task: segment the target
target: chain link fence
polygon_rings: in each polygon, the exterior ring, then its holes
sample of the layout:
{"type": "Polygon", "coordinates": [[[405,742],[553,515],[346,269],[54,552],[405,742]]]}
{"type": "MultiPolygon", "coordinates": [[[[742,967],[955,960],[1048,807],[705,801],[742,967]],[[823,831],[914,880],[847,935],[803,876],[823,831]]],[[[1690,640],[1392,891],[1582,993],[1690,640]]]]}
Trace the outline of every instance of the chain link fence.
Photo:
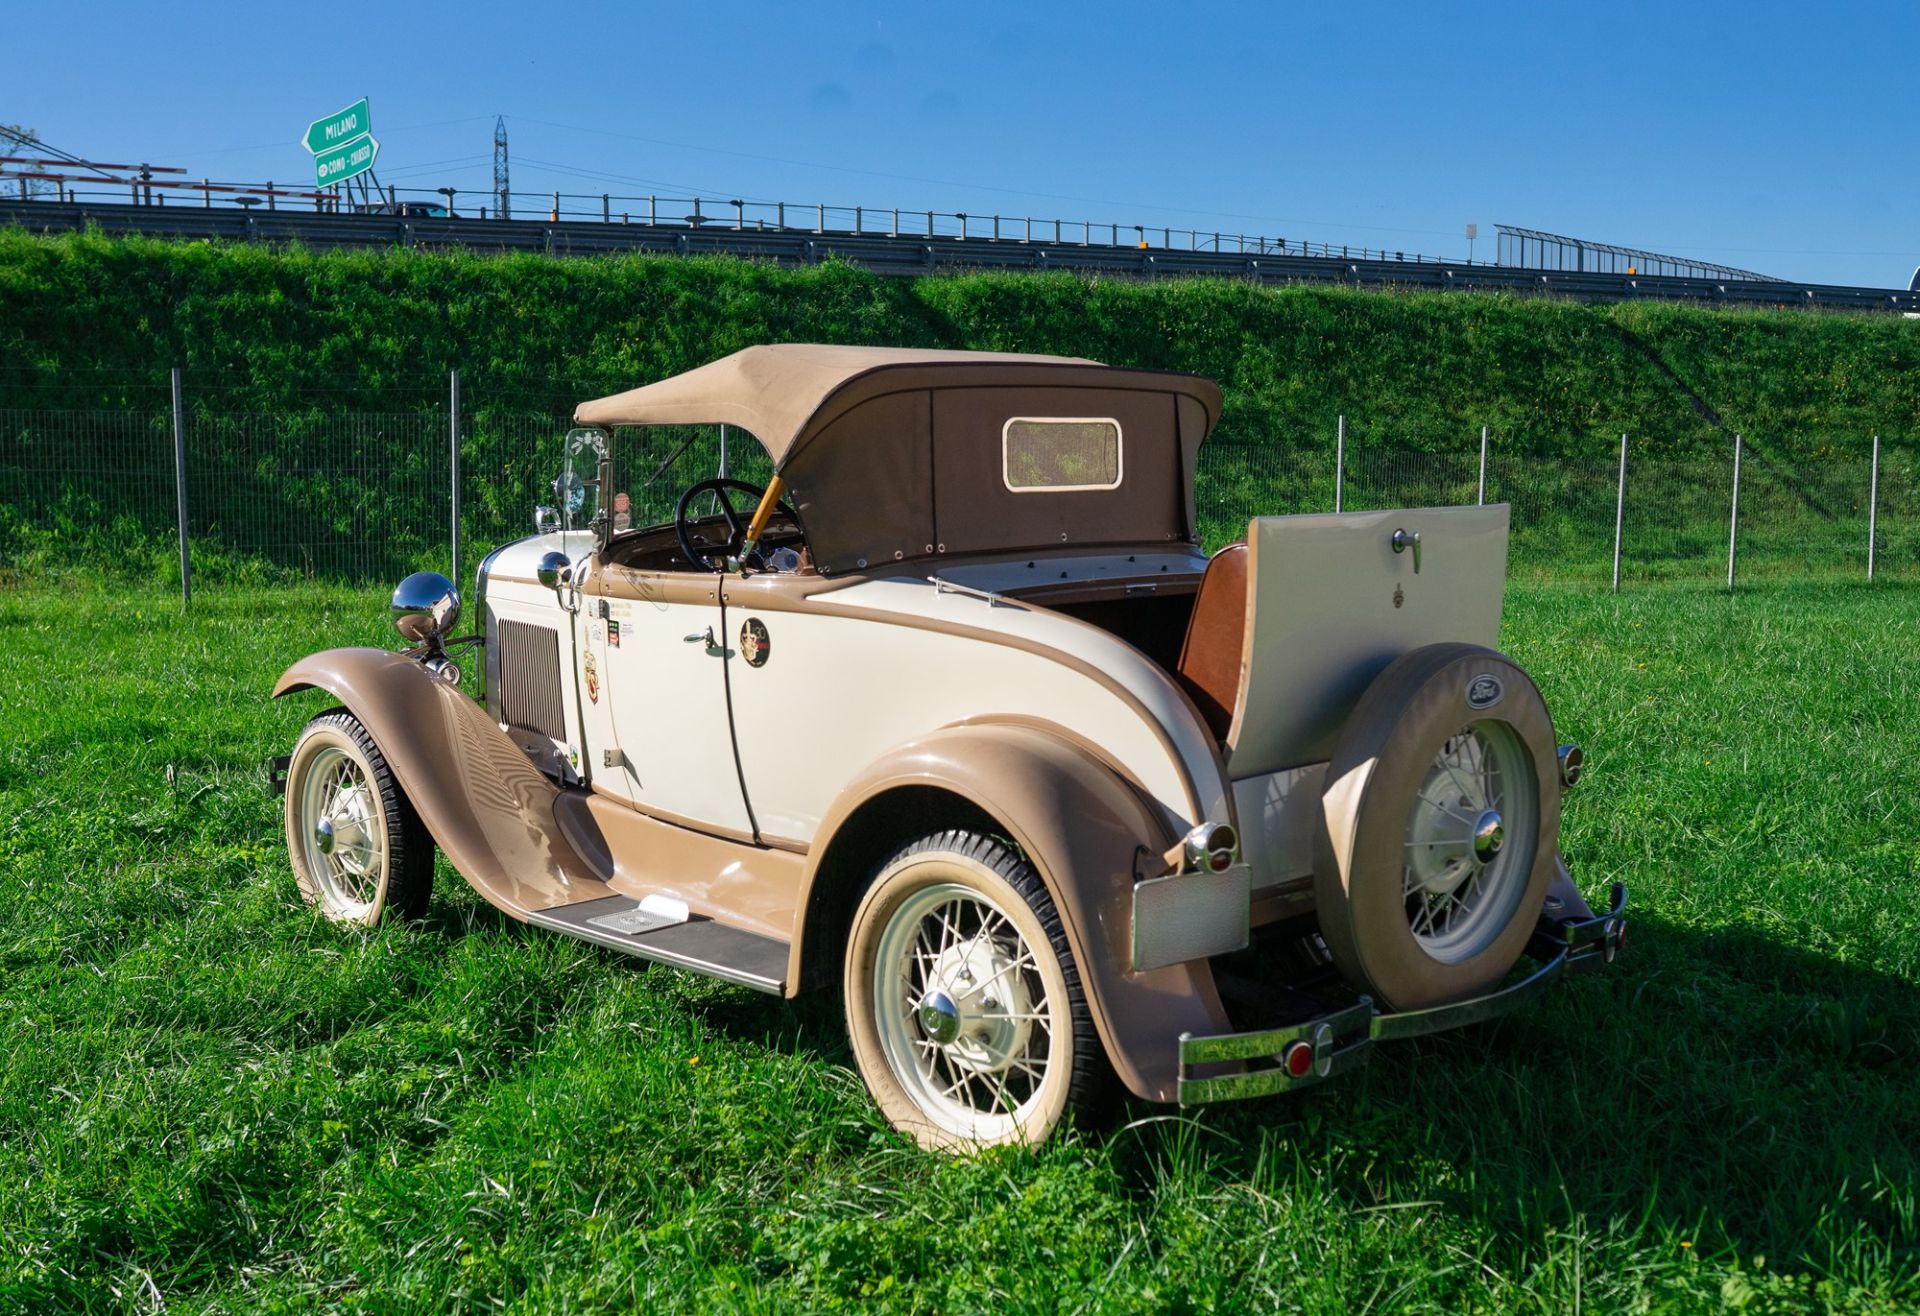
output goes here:
{"type": "MultiPolygon", "coordinates": [[[[195,389],[186,375],[178,415],[164,380],[33,389],[0,381],[0,580],[21,583],[77,563],[122,578],[180,585],[183,555],[197,587],[300,577],[383,582],[421,568],[469,572],[492,546],[531,532],[534,505],[550,501],[574,399],[613,390],[605,380],[549,387],[456,390],[446,379],[387,389],[374,398],[327,389],[266,405],[234,388],[195,389]],[[460,552],[451,543],[457,486],[460,552]]],[[[1911,575],[1920,561],[1920,465],[1914,452],[1861,436],[1794,445],[1826,456],[1788,460],[1741,441],[1736,524],[1734,439],[1720,458],[1641,455],[1659,445],[1630,436],[1612,456],[1569,456],[1505,450],[1498,435],[1383,437],[1342,421],[1328,435],[1217,435],[1200,453],[1196,506],[1208,549],[1242,536],[1253,515],[1508,502],[1512,509],[1511,565],[1517,573],[1606,584],[1657,579],[1726,580],[1731,563],[1739,574],[1911,575]]],[[[667,519],[688,470],[765,480],[765,457],[748,436],[710,428],[650,432],[620,451],[622,487],[633,490],[635,523],[667,519]]]]}

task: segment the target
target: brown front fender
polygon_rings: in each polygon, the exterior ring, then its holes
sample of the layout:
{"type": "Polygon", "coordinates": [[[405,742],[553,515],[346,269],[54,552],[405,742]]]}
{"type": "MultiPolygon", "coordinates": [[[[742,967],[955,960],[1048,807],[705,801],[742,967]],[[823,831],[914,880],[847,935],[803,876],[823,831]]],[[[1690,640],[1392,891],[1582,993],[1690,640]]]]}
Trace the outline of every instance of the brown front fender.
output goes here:
{"type": "Polygon", "coordinates": [[[391,651],[357,648],[322,651],[293,664],[278,681],[272,697],[314,687],[332,694],[367,728],[406,794],[442,851],[483,897],[517,919],[529,912],[611,893],[567,842],[553,814],[557,791],[473,699],[434,679],[415,662],[391,651]]]}
{"type": "MultiPolygon", "coordinates": [[[[1180,1034],[1220,1032],[1229,1026],[1205,960],[1143,972],[1132,972],[1132,891],[1137,860],[1163,853],[1173,841],[1157,813],[1108,768],[1063,738],[1025,725],[983,724],[947,728],[900,747],[870,765],[838,795],[817,835],[796,905],[803,921],[830,905],[814,888],[865,880],[835,845],[848,821],[887,807],[889,793],[931,788],[959,797],[988,814],[1034,863],[1053,897],[1080,971],[1097,1031],[1114,1068],[1129,1090],[1146,1100],[1173,1101],[1177,1096],[1180,1034]]],[[[796,925],[788,980],[799,982],[806,929],[796,925]]],[[[813,953],[839,955],[841,947],[816,944],[813,953]]]]}

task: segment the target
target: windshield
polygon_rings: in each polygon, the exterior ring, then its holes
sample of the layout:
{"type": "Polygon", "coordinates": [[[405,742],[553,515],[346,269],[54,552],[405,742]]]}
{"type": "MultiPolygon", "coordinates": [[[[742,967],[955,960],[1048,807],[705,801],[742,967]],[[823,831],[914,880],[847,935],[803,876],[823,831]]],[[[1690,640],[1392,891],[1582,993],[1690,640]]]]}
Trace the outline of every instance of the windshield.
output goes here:
{"type": "Polygon", "coordinates": [[[606,437],[602,431],[591,429],[575,429],[567,435],[565,445],[565,465],[552,486],[563,529],[569,532],[585,530],[591,526],[600,506],[600,467],[607,454],[606,437]]]}
{"type": "MultiPolygon", "coordinates": [[[[759,443],[737,427],[702,425],[627,427],[616,430],[612,447],[613,464],[612,495],[609,506],[615,532],[671,523],[682,491],[696,482],[719,475],[763,487],[772,477],[772,463],[759,443]]],[[[717,509],[710,506],[689,509],[696,516],[710,515],[717,509]]]]}

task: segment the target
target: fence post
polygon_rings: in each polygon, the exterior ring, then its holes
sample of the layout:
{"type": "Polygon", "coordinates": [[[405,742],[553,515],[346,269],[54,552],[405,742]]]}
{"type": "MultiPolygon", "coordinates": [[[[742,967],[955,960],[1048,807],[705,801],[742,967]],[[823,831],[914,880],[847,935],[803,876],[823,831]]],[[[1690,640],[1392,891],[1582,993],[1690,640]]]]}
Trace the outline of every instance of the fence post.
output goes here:
{"type": "Polygon", "coordinates": [[[1478,505],[1484,506],[1486,494],[1486,483],[1488,451],[1489,427],[1483,425],[1480,438],[1479,481],[1478,479],[1478,505]]]}
{"type": "Polygon", "coordinates": [[[1872,458],[1870,482],[1869,517],[1869,539],[1867,565],[1867,577],[1869,581],[1874,579],[1876,560],[1877,520],[1877,490],[1880,447],[1880,437],[1875,433],[1872,444],[1872,458]]]}
{"type": "Polygon", "coordinates": [[[177,516],[183,607],[189,604],[191,592],[188,529],[188,503],[184,433],[184,415],[181,367],[171,369],[171,390],[177,506],[177,516]]]}
{"type": "Polygon", "coordinates": [[[1338,418],[1336,461],[1335,513],[1343,512],[1344,460],[1346,447],[1347,427],[1345,416],[1341,414],[1338,418]]]}
{"type": "Polygon", "coordinates": [[[1624,516],[1624,499],[1628,454],[1628,435],[1623,432],[1621,442],[1616,507],[1616,521],[1612,569],[1612,589],[1616,594],[1619,588],[1624,516]]]}
{"type": "Polygon", "coordinates": [[[1730,523],[1728,574],[1728,587],[1731,591],[1735,586],[1738,515],[1738,500],[1741,462],[1742,438],[1737,433],[1735,437],[1730,523]]]}
{"type": "Polygon", "coordinates": [[[461,503],[460,496],[461,477],[460,466],[460,372],[456,369],[450,372],[450,518],[451,576],[457,588],[461,579],[460,558],[461,503]]]}

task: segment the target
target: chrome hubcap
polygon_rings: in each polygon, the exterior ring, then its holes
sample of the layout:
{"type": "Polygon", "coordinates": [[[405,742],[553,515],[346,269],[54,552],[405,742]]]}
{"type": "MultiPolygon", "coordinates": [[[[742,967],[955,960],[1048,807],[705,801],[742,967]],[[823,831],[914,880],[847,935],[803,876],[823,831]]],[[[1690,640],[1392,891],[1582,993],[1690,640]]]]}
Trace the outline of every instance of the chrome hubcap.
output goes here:
{"type": "Polygon", "coordinates": [[[1538,782],[1523,742],[1508,724],[1492,720],[1474,723],[1445,741],[1421,783],[1410,813],[1405,844],[1404,891],[1408,921],[1417,943],[1437,960],[1454,964],[1480,953],[1506,929],[1528,881],[1538,826],[1538,782]],[[1508,846],[1509,826],[1520,844],[1508,846]]]}
{"type": "Polygon", "coordinates": [[[958,1035],[960,1028],[960,1018],[957,1006],[945,992],[935,990],[923,1000],[918,1012],[918,1021],[922,1030],[929,1039],[940,1045],[950,1044],[958,1035]]]}
{"type": "Polygon", "coordinates": [[[1499,852],[1504,842],[1504,829],[1500,815],[1491,809],[1482,814],[1474,829],[1474,853],[1476,861],[1483,866],[1492,861],[1499,852]]]}

